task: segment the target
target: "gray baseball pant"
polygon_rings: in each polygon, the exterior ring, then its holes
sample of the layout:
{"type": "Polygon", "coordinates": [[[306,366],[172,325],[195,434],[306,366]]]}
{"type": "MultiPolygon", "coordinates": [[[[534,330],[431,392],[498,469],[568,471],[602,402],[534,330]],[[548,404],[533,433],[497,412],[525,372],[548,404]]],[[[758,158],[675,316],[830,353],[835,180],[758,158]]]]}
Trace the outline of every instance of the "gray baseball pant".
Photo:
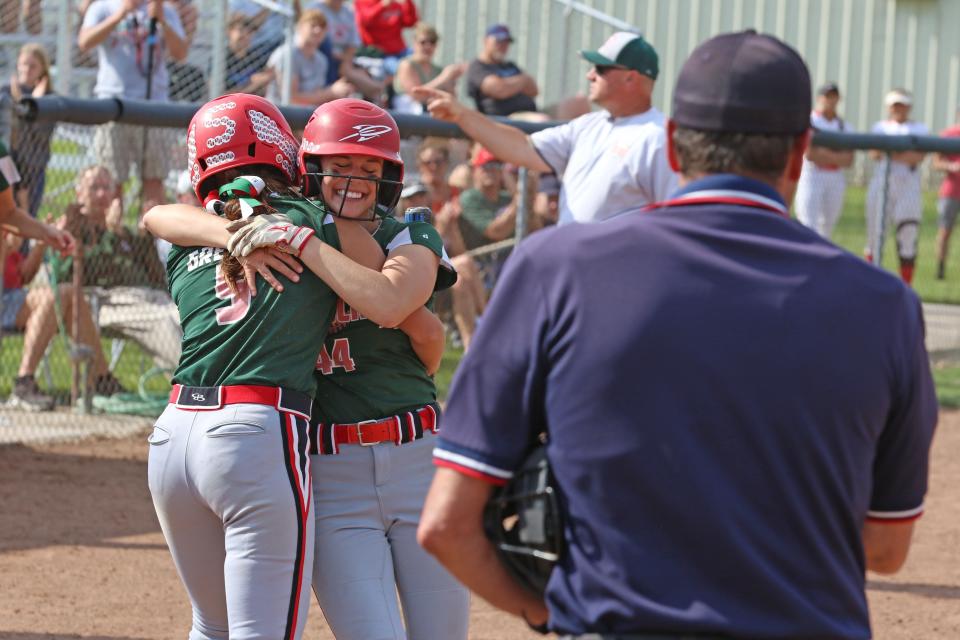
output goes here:
{"type": "Polygon", "coordinates": [[[210,411],[182,410],[170,404],[159,418],[149,439],[148,480],[160,525],[193,608],[193,622],[188,640],[290,640],[300,638],[306,621],[314,543],[314,533],[306,419],[267,405],[237,404],[210,411]]]}
{"type": "Polygon", "coordinates": [[[312,456],[316,529],[313,586],[327,621],[338,640],[466,640],[469,616],[469,592],[416,543],[416,532],[425,497],[433,476],[432,453],[434,435],[427,433],[424,438],[398,446],[390,441],[371,446],[341,445],[339,454],[312,456]],[[398,592],[406,626],[405,630],[397,600],[398,592]]]}

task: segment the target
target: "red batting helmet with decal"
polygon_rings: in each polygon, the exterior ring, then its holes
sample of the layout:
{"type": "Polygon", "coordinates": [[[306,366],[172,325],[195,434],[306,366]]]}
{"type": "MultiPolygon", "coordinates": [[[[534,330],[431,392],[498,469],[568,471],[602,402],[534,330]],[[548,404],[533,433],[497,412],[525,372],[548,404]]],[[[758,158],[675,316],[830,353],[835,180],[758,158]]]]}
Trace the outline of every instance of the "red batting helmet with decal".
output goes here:
{"type": "Polygon", "coordinates": [[[192,185],[201,202],[206,195],[204,182],[209,178],[230,168],[260,164],[276,167],[295,184],[297,177],[296,166],[297,143],[289,125],[277,107],[262,97],[240,93],[226,95],[212,100],[199,109],[192,119],[188,128],[188,164],[192,185]]]}
{"type": "Polygon", "coordinates": [[[346,98],[332,101],[319,106],[312,115],[305,128],[299,152],[299,167],[301,174],[301,188],[304,195],[315,197],[320,195],[319,185],[322,174],[318,160],[320,156],[341,155],[361,155],[381,158],[384,162],[383,179],[379,181],[377,201],[380,206],[391,209],[397,204],[402,188],[404,165],[400,153],[400,136],[398,127],[392,116],[385,110],[371,103],[357,99],[346,98]]]}

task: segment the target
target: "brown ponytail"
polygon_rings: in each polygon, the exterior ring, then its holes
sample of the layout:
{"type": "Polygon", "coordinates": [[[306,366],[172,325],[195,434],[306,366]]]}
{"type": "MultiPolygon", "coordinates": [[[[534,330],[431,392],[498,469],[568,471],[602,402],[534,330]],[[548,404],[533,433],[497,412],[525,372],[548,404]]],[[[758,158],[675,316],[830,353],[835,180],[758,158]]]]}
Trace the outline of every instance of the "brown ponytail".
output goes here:
{"type": "MultiPolygon", "coordinates": [[[[257,165],[237,170],[235,177],[242,175],[257,175],[262,178],[266,186],[263,198],[268,194],[286,197],[300,197],[299,193],[291,187],[289,183],[278,170],[272,167],[257,165]]],[[[233,293],[238,293],[237,284],[245,279],[243,268],[238,259],[224,251],[220,267],[224,278],[233,293]]],[[[224,202],[222,215],[229,220],[234,221],[242,219],[240,198],[232,198],[224,202]]],[[[279,213],[276,209],[263,201],[253,209],[251,216],[279,213]]]]}

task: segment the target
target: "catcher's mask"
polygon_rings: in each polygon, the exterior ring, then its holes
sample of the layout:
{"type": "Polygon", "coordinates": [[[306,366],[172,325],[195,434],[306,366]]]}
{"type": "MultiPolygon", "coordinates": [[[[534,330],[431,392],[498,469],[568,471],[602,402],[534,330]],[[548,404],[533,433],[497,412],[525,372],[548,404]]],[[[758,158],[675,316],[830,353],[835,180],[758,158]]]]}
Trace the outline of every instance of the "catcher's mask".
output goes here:
{"type": "Polygon", "coordinates": [[[537,445],[516,471],[508,484],[496,490],[485,507],[483,518],[485,533],[494,545],[502,561],[511,574],[526,587],[542,597],[552,571],[563,550],[563,524],[553,475],[546,456],[546,443],[537,445]]]}
{"type": "MultiPolygon", "coordinates": [[[[396,122],[387,111],[366,101],[347,98],[324,103],[316,109],[305,127],[298,157],[302,192],[305,197],[323,199],[321,185],[324,177],[344,177],[348,179],[345,189],[349,190],[351,180],[372,180],[376,182],[376,204],[369,219],[374,219],[378,212],[387,216],[398,202],[403,185],[404,165],[400,153],[400,135],[396,122]],[[333,155],[356,155],[380,158],[383,162],[382,177],[348,176],[322,172],[321,157],[333,155]]],[[[325,202],[332,215],[341,215],[344,201],[335,211],[325,202]]]]}

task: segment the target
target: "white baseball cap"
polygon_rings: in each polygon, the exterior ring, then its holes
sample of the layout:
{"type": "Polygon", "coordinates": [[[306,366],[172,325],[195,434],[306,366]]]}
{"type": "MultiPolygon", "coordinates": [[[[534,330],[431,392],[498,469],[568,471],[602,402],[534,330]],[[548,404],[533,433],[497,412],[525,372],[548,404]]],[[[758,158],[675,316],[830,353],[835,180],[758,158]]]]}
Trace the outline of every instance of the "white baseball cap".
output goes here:
{"type": "Polygon", "coordinates": [[[912,97],[909,92],[902,90],[896,89],[887,93],[884,100],[885,106],[889,107],[895,104],[902,104],[908,106],[912,106],[912,97]]]}

